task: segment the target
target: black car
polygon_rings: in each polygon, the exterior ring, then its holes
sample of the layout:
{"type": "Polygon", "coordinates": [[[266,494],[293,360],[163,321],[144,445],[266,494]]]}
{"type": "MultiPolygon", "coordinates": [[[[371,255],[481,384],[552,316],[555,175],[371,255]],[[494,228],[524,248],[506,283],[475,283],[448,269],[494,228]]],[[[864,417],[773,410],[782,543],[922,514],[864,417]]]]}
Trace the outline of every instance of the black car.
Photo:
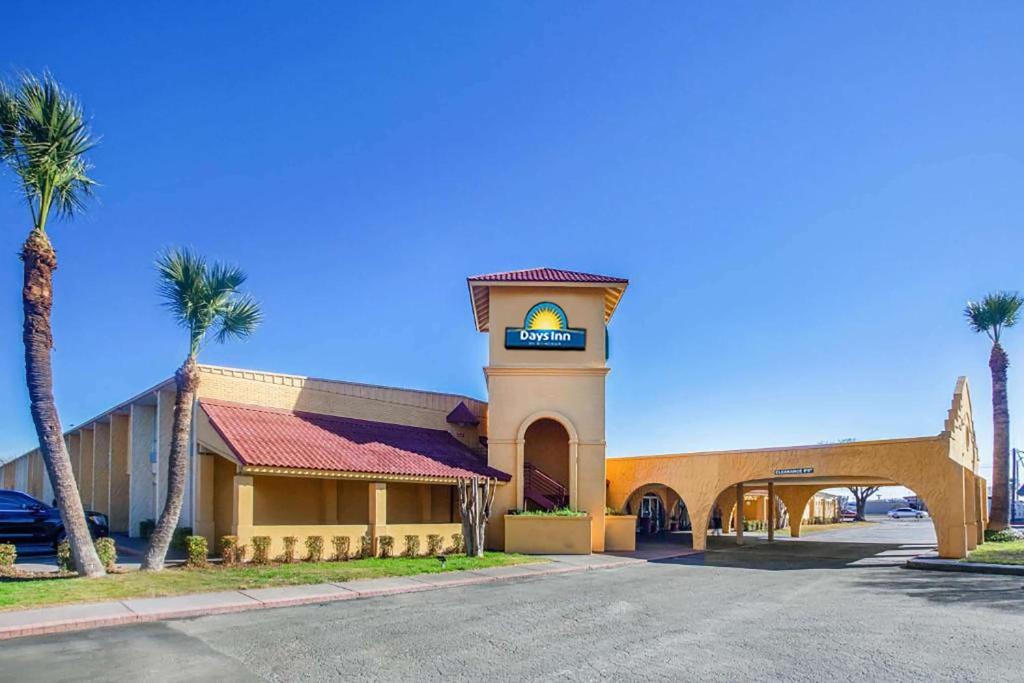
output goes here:
{"type": "MultiPolygon", "coordinates": [[[[58,509],[45,504],[28,495],[18,491],[0,489],[0,542],[43,544],[50,544],[56,547],[65,537],[64,527],[58,509]]],[[[86,516],[88,525],[93,538],[109,536],[108,517],[100,513],[87,511],[86,516]]]]}

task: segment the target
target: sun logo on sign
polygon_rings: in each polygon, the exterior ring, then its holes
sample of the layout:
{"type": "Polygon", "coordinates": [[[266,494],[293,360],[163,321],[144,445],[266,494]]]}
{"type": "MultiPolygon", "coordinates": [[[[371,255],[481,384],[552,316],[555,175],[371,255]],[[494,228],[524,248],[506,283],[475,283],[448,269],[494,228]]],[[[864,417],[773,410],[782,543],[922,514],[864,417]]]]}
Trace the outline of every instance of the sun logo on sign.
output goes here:
{"type": "Polygon", "coordinates": [[[524,328],[528,330],[565,330],[568,326],[567,318],[560,306],[549,302],[543,302],[537,304],[530,309],[525,317],[524,328]]]}

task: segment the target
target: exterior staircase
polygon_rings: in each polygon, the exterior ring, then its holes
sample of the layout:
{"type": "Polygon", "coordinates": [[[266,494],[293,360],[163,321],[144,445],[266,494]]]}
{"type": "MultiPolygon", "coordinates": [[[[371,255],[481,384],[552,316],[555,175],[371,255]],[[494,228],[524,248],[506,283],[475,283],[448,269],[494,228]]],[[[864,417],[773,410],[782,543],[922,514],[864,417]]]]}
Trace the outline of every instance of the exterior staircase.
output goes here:
{"type": "Polygon", "coordinates": [[[529,463],[524,463],[524,498],[545,511],[568,506],[569,498],[567,489],[560,483],[529,463]]]}

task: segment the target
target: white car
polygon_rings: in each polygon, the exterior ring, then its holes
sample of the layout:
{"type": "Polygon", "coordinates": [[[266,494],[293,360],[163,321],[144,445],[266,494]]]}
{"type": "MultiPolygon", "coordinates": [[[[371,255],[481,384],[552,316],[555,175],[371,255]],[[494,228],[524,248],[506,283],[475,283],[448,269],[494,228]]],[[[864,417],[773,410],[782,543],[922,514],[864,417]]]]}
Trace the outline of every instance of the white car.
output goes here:
{"type": "Polygon", "coordinates": [[[920,519],[928,517],[928,512],[907,507],[893,509],[888,512],[888,516],[893,519],[912,518],[920,519]]]}

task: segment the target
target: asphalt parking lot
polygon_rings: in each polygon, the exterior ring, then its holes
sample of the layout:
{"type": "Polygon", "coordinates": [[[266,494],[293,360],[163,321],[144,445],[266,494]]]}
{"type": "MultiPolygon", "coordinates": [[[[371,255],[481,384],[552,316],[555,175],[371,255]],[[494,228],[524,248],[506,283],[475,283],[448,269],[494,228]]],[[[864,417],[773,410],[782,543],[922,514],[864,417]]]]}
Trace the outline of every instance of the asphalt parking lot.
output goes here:
{"type": "Polygon", "coordinates": [[[320,605],[215,616],[12,641],[0,645],[0,666],[8,680],[88,680],[104,678],[152,680],[290,680],[307,679],[432,680],[595,679],[808,680],[837,677],[871,680],[1009,680],[1024,668],[1020,636],[1024,631],[1024,582],[1020,578],[922,572],[899,568],[903,559],[927,546],[932,525],[906,521],[811,535],[804,539],[734,546],[731,538],[714,539],[709,553],[624,568],[320,605]]]}

